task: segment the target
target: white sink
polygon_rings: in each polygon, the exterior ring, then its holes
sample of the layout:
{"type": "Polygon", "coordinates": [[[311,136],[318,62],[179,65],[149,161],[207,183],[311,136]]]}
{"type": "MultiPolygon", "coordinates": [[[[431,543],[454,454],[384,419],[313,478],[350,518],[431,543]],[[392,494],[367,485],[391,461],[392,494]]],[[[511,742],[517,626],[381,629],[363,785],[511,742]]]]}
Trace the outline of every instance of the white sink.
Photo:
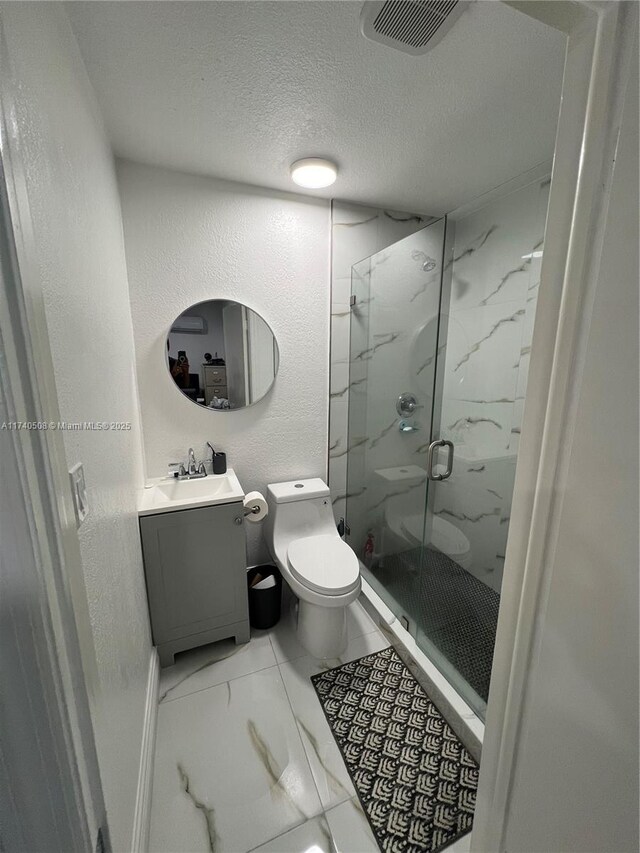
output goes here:
{"type": "Polygon", "coordinates": [[[172,477],[159,478],[148,482],[142,493],[138,510],[138,515],[147,515],[238,501],[244,499],[244,492],[233,470],[229,468],[225,474],[217,475],[209,475],[203,478],[179,480],[172,477]]]}

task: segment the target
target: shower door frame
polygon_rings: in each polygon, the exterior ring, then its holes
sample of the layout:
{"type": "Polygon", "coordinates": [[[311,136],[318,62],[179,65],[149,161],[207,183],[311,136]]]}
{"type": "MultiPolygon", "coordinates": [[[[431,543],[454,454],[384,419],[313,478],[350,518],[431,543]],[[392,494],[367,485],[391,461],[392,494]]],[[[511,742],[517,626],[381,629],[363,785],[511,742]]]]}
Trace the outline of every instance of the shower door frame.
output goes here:
{"type": "Polygon", "coordinates": [[[624,85],[629,74],[638,13],[636,3],[576,1],[503,0],[508,5],[566,34],[567,48],[545,238],[545,248],[516,478],[484,739],[475,819],[471,842],[471,853],[503,849],[514,781],[520,758],[519,750],[530,685],[535,675],[535,657],[546,613],[556,537],[556,522],[566,486],[570,444],[576,422],[578,394],[584,369],[586,344],[592,312],[623,105],[624,85]]]}

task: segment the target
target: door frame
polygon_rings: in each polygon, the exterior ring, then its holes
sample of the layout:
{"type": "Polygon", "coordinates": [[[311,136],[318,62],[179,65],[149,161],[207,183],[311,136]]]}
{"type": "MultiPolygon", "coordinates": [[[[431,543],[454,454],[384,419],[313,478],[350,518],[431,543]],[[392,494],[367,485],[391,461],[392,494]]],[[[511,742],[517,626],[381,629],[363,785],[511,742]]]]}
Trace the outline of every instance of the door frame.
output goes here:
{"type": "Polygon", "coordinates": [[[546,612],[560,509],[565,491],[569,459],[605,227],[626,83],[629,77],[638,13],[636,2],[504,0],[510,6],[567,34],[567,47],[538,300],[504,574],[471,851],[502,851],[530,684],[546,612]]]}
{"type": "MultiPolygon", "coordinates": [[[[4,433],[3,451],[19,478],[1,485],[9,494],[17,519],[21,512],[28,520],[28,531],[11,530],[16,556],[33,596],[31,615],[33,631],[23,635],[15,671],[16,677],[26,679],[27,663],[35,661],[48,677],[25,683],[50,711],[48,718],[32,710],[32,729],[55,753],[60,776],[52,775],[53,783],[65,787],[66,813],[56,815],[60,832],[79,843],[73,849],[88,851],[96,849],[99,830],[102,850],[111,850],[92,716],[99,713],[100,688],[72,495],[62,434],[59,430],[21,429],[4,433]]],[[[0,188],[0,390],[3,406],[15,421],[37,423],[61,421],[33,231],[22,158],[22,142],[14,116],[13,79],[3,24],[0,16],[0,188]]],[[[7,802],[9,829],[18,831],[20,823],[30,819],[24,808],[39,809],[35,786],[28,800],[7,802]]],[[[25,769],[0,740],[0,761],[4,777],[15,780],[25,769]]],[[[2,616],[12,625],[20,625],[9,601],[2,616]]]]}

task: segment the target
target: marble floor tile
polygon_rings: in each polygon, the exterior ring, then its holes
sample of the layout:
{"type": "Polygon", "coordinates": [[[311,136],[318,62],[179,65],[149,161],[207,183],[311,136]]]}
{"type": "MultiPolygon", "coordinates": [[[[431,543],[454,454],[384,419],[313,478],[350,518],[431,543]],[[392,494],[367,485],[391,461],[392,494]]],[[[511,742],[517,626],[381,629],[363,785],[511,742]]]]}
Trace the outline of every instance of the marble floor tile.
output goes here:
{"type": "Polygon", "coordinates": [[[236,645],[233,639],[223,640],[177,655],[175,665],[161,670],[159,690],[159,702],[164,702],[273,666],[276,662],[272,647],[267,632],[252,630],[251,641],[246,644],[236,645]]]}
{"type": "Polygon", "coordinates": [[[355,796],[355,791],[343,760],[310,679],[312,675],[387,647],[390,643],[375,629],[374,632],[352,639],[341,660],[319,662],[308,655],[279,665],[289,700],[294,713],[323,807],[327,809],[355,796]]]}
{"type": "Polygon", "coordinates": [[[325,812],[337,853],[379,853],[379,848],[358,799],[355,797],[325,812]]]}
{"type": "Polygon", "coordinates": [[[377,630],[376,624],[366,611],[360,601],[356,601],[348,607],[348,635],[350,640],[373,632],[377,630]]]}
{"type": "Polygon", "coordinates": [[[239,853],[252,850],[320,814],[321,804],[278,667],[276,666],[161,704],[159,708],[149,851],[239,853]]]}
{"type": "Polygon", "coordinates": [[[252,853],[337,853],[334,845],[327,821],[324,815],[313,819],[301,825],[255,849],[252,853]]]}
{"type": "MultiPolygon", "coordinates": [[[[307,655],[307,651],[300,643],[296,635],[297,601],[289,592],[284,595],[281,621],[270,631],[271,640],[277,663],[289,661],[307,655]]],[[[347,628],[349,641],[377,630],[376,626],[358,600],[348,607],[347,620],[347,628]]]]}

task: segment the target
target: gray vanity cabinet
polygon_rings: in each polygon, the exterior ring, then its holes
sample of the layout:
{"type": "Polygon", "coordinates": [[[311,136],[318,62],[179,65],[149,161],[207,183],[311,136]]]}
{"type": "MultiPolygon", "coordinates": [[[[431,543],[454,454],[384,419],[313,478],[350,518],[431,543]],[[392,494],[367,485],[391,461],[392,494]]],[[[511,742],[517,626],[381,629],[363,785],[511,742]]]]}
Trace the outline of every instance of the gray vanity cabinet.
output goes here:
{"type": "Polygon", "coordinates": [[[154,642],[158,649],[161,666],[173,665],[174,653],[233,636],[237,644],[249,641],[248,602],[246,580],[246,555],[243,510],[242,502],[226,504],[141,516],[140,523],[150,615],[154,642]]]}

